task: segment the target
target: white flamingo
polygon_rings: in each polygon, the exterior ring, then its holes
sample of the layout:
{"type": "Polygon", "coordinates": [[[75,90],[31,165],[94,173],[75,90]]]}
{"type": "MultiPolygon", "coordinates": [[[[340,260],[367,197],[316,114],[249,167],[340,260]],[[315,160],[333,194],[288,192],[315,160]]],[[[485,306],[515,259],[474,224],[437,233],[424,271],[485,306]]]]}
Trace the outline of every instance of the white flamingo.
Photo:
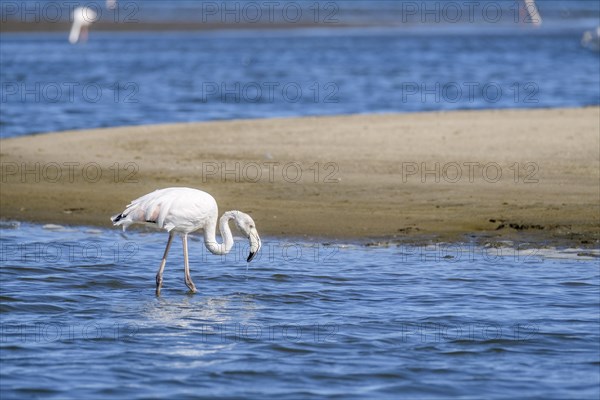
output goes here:
{"type": "Polygon", "coordinates": [[[581,42],[582,46],[596,52],[600,51],[600,26],[594,30],[585,31],[582,38],[581,42]]]}
{"type": "Polygon", "coordinates": [[[72,16],[73,22],[69,36],[69,41],[72,45],[81,41],[86,41],[87,39],[89,28],[91,24],[97,21],[98,17],[97,13],[92,9],[88,7],[78,7],[73,10],[73,14],[72,16]]]}
{"type": "Polygon", "coordinates": [[[536,26],[540,26],[542,23],[542,18],[536,5],[535,0],[524,0],[526,12],[528,13],[531,23],[536,26]]]}
{"type": "Polygon", "coordinates": [[[218,215],[218,209],[216,201],[210,194],[196,189],[175,187],[157,190],[132,201],[122,213],[110,218],[115,226],[122,225],[124,230],[131,224],[145,224],[169,231],[169,237],[161,264],[156,276],[156,294],[160,295],[163,279],[162,277],[171,243],[175,234],[182,235],[184,258],[184,271],[185,283],[192,292],[196,292],[196,288],[191,279],[189,265],[187,239],[189,233],[202,229],[204,234],[204,244],[211,253],[218,255],[227,254],[233,246],[234,240],[228,222],[233,219],[238,230],[248,238],[250,243],[250,252],[246,262],[251,261],[260,249],[261,241],[252,218],[248,215],[239,211],[226,211],[218,221],[220,233],[224,243],[218,243],[215,238],[218,215]]]}

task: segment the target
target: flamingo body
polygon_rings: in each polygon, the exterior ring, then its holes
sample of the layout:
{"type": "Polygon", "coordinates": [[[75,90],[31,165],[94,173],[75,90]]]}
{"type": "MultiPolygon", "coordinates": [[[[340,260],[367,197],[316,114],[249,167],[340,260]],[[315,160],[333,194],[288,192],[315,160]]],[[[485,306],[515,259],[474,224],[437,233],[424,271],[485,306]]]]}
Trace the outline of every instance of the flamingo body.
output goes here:
{"type": "Polygon", "coordinates": [[[122,213],[113,220],[114,224],[125,229],[132,224],[141,224],[152,225],[169,232],[182,233],[190,233],[216,223],[218,215],[218,208],[215,199],[209,194],[199,190],[188,188],[167,188],[157,190],[132,201],[122,213]]]}

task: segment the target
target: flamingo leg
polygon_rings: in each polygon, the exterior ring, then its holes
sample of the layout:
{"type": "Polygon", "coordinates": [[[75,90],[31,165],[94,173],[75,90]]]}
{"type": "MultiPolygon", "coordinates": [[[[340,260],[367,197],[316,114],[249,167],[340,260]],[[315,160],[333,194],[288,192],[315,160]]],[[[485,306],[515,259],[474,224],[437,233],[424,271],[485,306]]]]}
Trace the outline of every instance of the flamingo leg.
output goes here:
{"type": "Polygon", "coordinates": [[[174,235],[170,232],[168,241],[165,250],[162,261],[160,265],[159,269],[156,275],[156,295],[160,297],[160,291],[162,286],[163,278],[163,274],[166,263],[168,252],[169,252],[172,241],[174,235]]]}
{"type": "Polygon", "coordinates": [[[195,286],[191,278],[190,274],[188,254],[188,249],[187,234],[184,234],[183,238],[184,264],[184,268],[185,282],[191,292],[196,293],[197,291],[195,286]]]}

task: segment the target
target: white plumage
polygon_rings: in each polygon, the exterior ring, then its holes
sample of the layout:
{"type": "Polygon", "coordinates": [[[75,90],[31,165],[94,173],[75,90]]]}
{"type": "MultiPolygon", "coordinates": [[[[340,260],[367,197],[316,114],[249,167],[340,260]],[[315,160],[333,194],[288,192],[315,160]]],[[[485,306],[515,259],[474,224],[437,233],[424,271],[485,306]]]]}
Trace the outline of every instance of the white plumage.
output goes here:
{"type": "Polygon", "coordinates": [[[135,223],[152,225],[169,232],[174,231],[178,233],[190,233],[210,224],[217,221],[218,209],[215,199],[209,194],[199,190],[187,188],[167,188],[152,192],[132,201],[122,213],[123,217],[115,225],[123,226],[123,230],[135,223]]]}
{"type": "Polygon", "coordinates": [[[239,211],[229,211],[224,213],[222,217],[218,220],[218,207],[216,201],[210,194],[196,189],[186,188],[166,188],[152,192],[132,201],[123,212],[110,218],[115,226],[121,226],[125,229],[132,224],[139,224],[150,225],[169,232],[169,238],[159,270],[156,276],[157,287],[156,292],[159,296],[162,283],[162,276],[173,236],[177,234],[182,235],[184,254],[185,282],[192,292],[196,292],[196,288],[191,279],[189,272],[189,266],[187,244],[187,234],[203,229],[205,246],[211,253],[219,255],[228,253],[234,245],[233,237],[229,225],[229,220],[234,220],[235,224],[239,231],[249,239],[250,251],[247,261],[251,261],[259,250],[261,246],[261,241],[252,218],[248,215],[239,211]],[[217,220],[223,243],[216,242],[216,234],[217,220]]]}
{"type": "Polygon", "coordinates": [[[98,17],[97,13],[91,8],[87,7],[78,7],[73,10],[72,16],[73,20],[71,30],[69,36],[69,42],[72,44],[87,40],[88,31],[91,24],[97,21],[98,17]]]}

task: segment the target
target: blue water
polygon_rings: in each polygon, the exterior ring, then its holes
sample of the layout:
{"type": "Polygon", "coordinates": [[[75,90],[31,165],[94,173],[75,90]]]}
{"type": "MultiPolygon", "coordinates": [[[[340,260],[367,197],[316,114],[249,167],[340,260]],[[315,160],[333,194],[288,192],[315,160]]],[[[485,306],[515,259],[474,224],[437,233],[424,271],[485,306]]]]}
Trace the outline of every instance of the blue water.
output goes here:
{"type": "MultiPolygon", "coordinates": [[[[167,32],[112,33],[92,31],[88,44],[73,46],[66,41],[67,33],[2,34],[0,44],[0,74],[1,90],[0,137],[6,137],[61,130],[159,123],[288,116],[427,111],[460,109],[572,107],[600,104],[600,59],[598,54],[582,47],[580,43],[583,31],[599,25],[598,2],[539,2],[545,10],[544,26],[536,29],[529,24],[501,23],[410,23],[362,28],[333,28],[324,23],[312,29],[263,31],[167,32]]],[[[159,7],[162,2],[141,3],[140,21],[161,17],[164,21],[194,15],[189,2],[169,3],[170,14],[159,7]]],[[[393,13],[398,4],[384,1],[364,12],[367,2],[341,2],[341,9],[369,18],[393,13]]]]}
{"type": "MultiPolygon", "coordinates": [[[[247,248],[239,243],[227,257],[208,255],[199,237],[190,243],[192,276],[200,293],[191,296],[184,285],[181,244],[176,243],[171,250],[161,298],[154,296],[154,278],[166,240],[166,234],[77,227],[66,228],[3,222],[0,229],[0,398],[131,398],[378,398],[445,399],[516,398],[597,399],[600,395],[600,271],[597,250],[550,250],[458,244],[453,245],[368,247],[362,245],[265,238],[263,250],[247,270],[247,248]]],[[[600,56],[580,46],[581,32],[599,25],[598,1],[537,1],[545,21],[541,28],[511,21],[513,1],[501,2],[505,18],[491,25],[478,16],[473,23],[419,23],[418,16],[403,15],[401,1],[318,1],[319,7],[335,4],[340,24],[363,24],[368,28],[335,28],[320,22],[316,28],[295,30],[190,32],[92,32],[87,45],[70,46],[64,33],[0,34],[0,137],[71,129],[242,118],[467,109],[558,107],[600,105],[600,56]]],[[[120,1],[121,11],[133,11],[141,21],[196,22],[203,16],[198,2],[120,1]]],[[[43,8],[58,1],[0,2],[0,18],[7,18],[7,3],[43,8]]]]}
{"type": "Polygon", "coordinates": [[[1,399],[46,398],[269,398],[453,398],[557,398],[597,399],[600,392],[599,304],[600,276],[597,252],[519,250],[462,244],[428,247],[398,246],[378,248],[330,243],[266,239],[259,257],[246,270],[246,249],[239,243],[225,259],[208,254],[199,238],[191,242],[191,272],[200,293],[191,296],[184,285],[181,244],[176,243],[171,250],[161,298],[154,296],[154,277],[166,239],[165,233],[129,232],[123,237],[119,230],[46,227],[3,223],[1,234],[1,354],[0,375],[1,399]]]}
{"type": "MultiPolygon", "coordinates": [[[[526,11],[524,0],[480,0],[476,2],[424,0],[415,1],[387,0],[282,0],[275,1],[251,0],[200,1],[192,0],[163,1],[159,0],[118,0],[116,9],[110,10],[105,7],[105,0],[68,1],[44,0],[16,0],[0,8],[1,21],[21,20],[29,23],[38,20],[49,22],[70,21],[70,13],[75,7],[83,5],[92,8],[102,21],[134,24],[139,21],[166,22],[233,23],[290,23],[300,22],[327,25],[333,24],[388,25],[417,24],[450,24],[465,23],[510,25],[516,21],[531,22],[520,14],[526,11]]],[[[592,0],[536,0],[536,4],[545,24],[551,28],[562,29],[597,23],[600,4],[592,0]]]]}

